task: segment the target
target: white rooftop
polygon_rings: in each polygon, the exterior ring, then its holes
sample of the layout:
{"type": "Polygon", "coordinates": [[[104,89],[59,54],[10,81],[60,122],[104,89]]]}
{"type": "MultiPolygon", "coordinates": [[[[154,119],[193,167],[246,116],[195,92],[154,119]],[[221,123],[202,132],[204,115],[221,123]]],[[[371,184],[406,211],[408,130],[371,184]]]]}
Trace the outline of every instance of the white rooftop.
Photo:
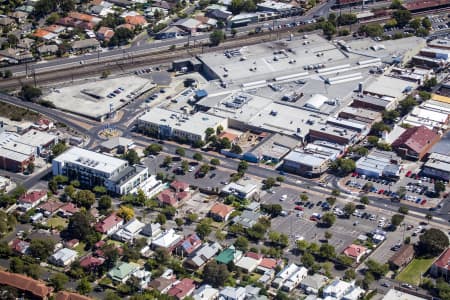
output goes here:
{"type": "Polygon", "coordinates": [[[42,145],[46,145],[52,142],[57,138],[55,135],[45,132],[32,129],[24,134],[18,139],[21,143],[32,146],[37,147],[41,146],[42,145]]]}
{"type": "Polygon", "coordinates": [[[152,241],[152,245],[157,247],[166,248],[170,247],[171,246],[182,239],[182,236],[175,233],[174,229],[170,229],[164,233],[160,236],[154,240],[152,241]]]}
{"type": "Polygon", "coordinates": [[[120,168],[124,167],[128,163],[124,160],[120,159],[88,150],[76,147],[72,147],[54,159],[54,161],[59,162],[63,164],[70,163],[82,166],[100,171],[106,173],[110,174],[120,168]]]}

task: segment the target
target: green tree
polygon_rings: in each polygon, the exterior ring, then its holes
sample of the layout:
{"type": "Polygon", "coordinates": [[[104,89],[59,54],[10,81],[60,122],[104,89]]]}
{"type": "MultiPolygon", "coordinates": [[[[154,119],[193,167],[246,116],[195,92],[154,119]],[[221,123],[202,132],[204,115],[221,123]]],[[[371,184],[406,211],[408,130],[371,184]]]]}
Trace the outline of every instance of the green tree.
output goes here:
{"type": "Polygon", "coordinates": [[[17,257],[11,257],[9,261],[9,270],[14,273],[24,273],[25,269],[25,266],[23,260],[17,257]]]}
{"type": "Polygon", "coordinates": [[[330,245],[332,244],[325,243],[321,245],[319,251],[319,255],[323,258],[329,260],[333,259],[336,255],[334,246],[330,245]]]}
{"type": "Polygon", "coordinates": [[[334,224],[336,220],[336,216],[334,214],[330,213],[326,213],[322,216],[321,220],[321,224],[326,227],[330,227],[334,224]]]}
{"type": "Polygon", "coordinates": [[[47,239],[33,239],[30,243],[30,245],[28,249],[29,253],[34,257],[39,258],[42,260],[46,260],[53,252],[55,244],[53,240],[47,239]]]}
{"type": "Polygon", "coordinates": [[[356,277],[356,273],[354,269],[349,269],[345,271],[343,279],[347,281],[351,281],[355,279],[356,277]]]}
{"type": "Polygon", "coordinates": [[[412,96],[408,96],[403,100],[399,102],[398,109],[400,113],[400,115],[404,116],[405,115],[412,111],[413,108],[418,104],[416,100],[412,96]]]}
{"type": "Polygon", "coordinates": [[[404,206],[400,206],[398,210],[398,212],[404,215],[408,214],[409,210],[408,208],[404,206]]]}
{"type": "Polygon", "coordinates": [[[368,205],[370,202],[368,197],[367,196],[363,196],[360,198],[360,202],[365,205],[368,205]]]}
{"type": "Polygon", "coordinates": [[[95,200],[95,194],[89,190],[80,190],[75,194],[74,201],[77,205],[87,208],[85,209],[88,209],[94,204],[95,200]]]}
{"type": "Polygon", "coordinates": [[[423,233],[419,238],[418,249],[421,256],[428,257],[434,257],[438,255],[448,248],[449,244],[449,238],[445,233],[438,229],[434,228],[430,228],[423,233]]]}
{"type": "Polygon", "coordinates": [[[357,18],[356,14],[350,13],[344,13],[340,15],[339,15],[337,19],[337,24],[340,26],[345,25],[349,25],[353,24],[357,22],[357,18]]]}
{"type": "Polygon", "coordinates": [[[354,262],[353,259],[343,254],[337,256],[337,264],[341,266],[342,267],[350,267],[353,263],[354,262]]]}
{"type": "Polygon", "coordinates": [[[358,33],[362,35],[366,35],[370,37],[378,37],[382,35],[384,31],[382,26],[378,24],[364,24],[360,26],[358,30],[358,33]]]}
{"type": "Polygon", "coordinates": [[[50,281],[51,285],[54,287],[55,291],[59,291],[64,289],[64,287],[69,281],[69,280],[68,276],[62,273],[56,272],[58,273],[55,273],[51,276],[50,281]]]}
{"type": "Polygon", "coordinates": [[[92,291],[92,287],[90,282],[88,278],[87,277],[83,277],[85,278],[80,279],[76,288],[77,292],[83,295],[85,295],[91,292],[92,291]]]}
{"type": "Polygon", "coordinates": [[[99,195],[106,194],[107,192],[107,190],[105,186],[95,186],[92,190],[95,194],[99,195]]]}
{"type": "Polygon", "coordinates": [[[20,95],[24,100],[32,102],[36,101],[38,98],[42,96],[42,91],[38,88],[28,85],[24,85],[21,90],[20,95]]]}
{"type": "Polygon", "coordinates": [[[275,178],[271,177],[266,178],[263,182],[264,186],[263,184],[263,189],[267,190],[272,188],[276,183],[276,182],[275,178]]]}
{"type": "Polygon", "coordinates": [[[334,34],[336,34],[337,31],[335,25],[331,22],[327,21],[325,22],[324,22],[322,26],[323,34],[329,39],[331,39],[334,34]]]}
{"type": "Polygon", "coordinates": [[[249,242],[248,239],[242,236],[239,236],[236,240],[234,244],[234,246],[238,249],[242,251],[247,251],[249,246],[249,242]]]}
{"type": "Polygon", "coordinates": [[[145,148],[144,153],[146,156],[151,155],[157,155],[163,150],[161,145],[157,144],[151,144],[145,148]]]}
{"type": "Polygon", "coordinates": [[[12,71],[8,69],[9,70],[5,70],[3,76],[5,78],[11,78],[13,75],[12,71]]]}
{"type": "MultiPolygon", "coordinates": [[[[52,147],[52,155],[55,157],[59,156],[59,155],[67,150],[67,146],[64,141],[61,141],[57,143],[57,144],[52,147]]],[[[77,187],[75,184],[74,187],[77,187]]]]}
{"type": "Polygon", "coordinates": [[[183,173],[186,173],[189,169],[189,162],[187,160],[183,160],[181,163],[181,169],[183,173]]]}
{"type": "Polygon", "coordinates": [[[70,217],[68,225],[67,230],[63,233],[68,236],[69,239],[77,239],[81,241],[86,241],[89,236],[93,234],[93,230],[91,224],[93,220],[90,214],[86,212],[77,212],[70,217]]]}
{"type": "Polygon", "coordinates": [[[446,187],[444,183],[442,181],[438,180],[436,180],[434,184],[434,187],[435,191],[438,195],[442,192],[444,192],[446,187]]]}
{"type": "Polygon", "coordinates": [[[119,210],[117,211],[117,215],[124,219],[126,221],[128,221],[132,219],[135,215],[134,209],[132,207],[124,206],[120,206],[119,210]]]}
{"type": "Polygon", "coordinates": [[[171,156],[167,155],[167,157],[166,155],[163,162],[163,166],[169,167],[172,162],[172,160],[173,160],[171,156]]]}
{"type": "Polygon", "coordinates": [[[390,132],[391,130],[391,129],[388,125],[383,122],[377,122],[373,124],[371,128],[371,133],[376,135],[381,136],[382,132],[385,131],[390,132]]]}
{"type": "Polygon", "coordinates": [[[427,29],[430,30],[432,26],[432,24],[428,17],[426,17],[422,19],[422,26],[427,29]]]}
{"type": "Polygon", "coordinates": [[[213,46],[217,46],[225,40],[225,33],[221,30],[214,30],[210,35],[210,44],[213,46]]]}
{"type": "Polygon", "coordinates": [[[302,264],[307,268],[311,268],[314,264],[315,263],[315,259],[313,255],[307,252],[303,254],[301,260],[302,264]]]}
{"type": "Polygon", "coordinates": [[[377,145],[379,140],[379,137],[375,136],[368,136],[367,139],[368,143],[370,143],[372,145],[377,145]]]}
{"type": "Polygon", "coordinates": [[[365,263],[367,267],[367,272],[371,273],[377,279],[381,278],[383,276],[388,272],[389,268],[387,264],[381,264],[371,259],[365,262],[365,263]]]}
{"type": "Polygon", "coordinates": [[[391,9],[401,9],[402,7],[402,2],[399,0],[393,0],[390,6],[391,9]]]}
{"type": "Polygon", "coordinates": [[[111,209],[112,205],[112,201],[111,197],[107,195],[102,195],[104,196],[101,196],[98,202],[98,209],[102,211],[106,211],[110,209],[111,209]]]}
{"type": "Polygon", "coordinates": [[[213,158],[210,160],[210,164],[214,166],[216,166],[220,165],[220,160],[217,158],[213,158]]]}
{"type": "Polygon", "coordinates": [[[126,28],[122,27],[116,29],[114,35],[110,40],[108,44],[110,46],[118,46],[128,44],[129,40],[130,40],[134,37],[134,33],[130,30],[126,28]]]}
{"type": "Polygon", "coordinates": [[[396,20],[399,27],[403,27],[408,24],[412,17],[411,14],[411,12],[407,10],[400,9],[400,10],[395,11],[393,14],[394,19],[396,20]]]}
{"type": "Polygon", "coordinates": [[[177,147],[177,148],[175,153],[180,156],[185,156],[185,149],[180,147],[177,147]]]}
{"type": "Polygon", "coordinates": [[[163,225],[166,223],[167,219],[165,215],[161,213],[159,214],[158,214],[155,221],[160,224],[163,225]]]}
{"type": "Polygon", "coordinates": [[[127,160],[130,165],[140,164],[140,159],[137,153],[134,149],[130,149],[124,154],[123,159],[127,160]]]}
{"type": "Polygon", "coordinates": [[[200,153],[196,152],[195,154],[194,152],[193,159],[194,159],[198,161],[202,161],[203,159],[203,157],[200,153]]]}
{"type": "Polygon", "coordinates": [[[402,223],[404,219],[404,215],[400,214],[394,214],[391,218],[391,222],[392,226],[397,227],[402,223]]]}
{"type": "Polygon", "coordinates": [[[247,171],[248,167],[248,163],[245,161],[240,161],[240,163],[238,165],[237,171],[240,173],[245,173],[247,171]]]}
{"type": "Polygon", "coordinates": [[[352,215],[355,211],[356,209],[356,205],[350,202],[346,204],[343,209],[344,213],[348,216],[352,215]]]}
{"type": "Polygon", "coordinates": [[[296,242],[296,246],[299,251],[303,252],[307,249],[309,245],[307,241],[305,240],[297,240],[296,242]]]}
{"type": "Polygon", "coordinates": [[[327,196],[326,201],[330,206],[333,206],[336,202],[336,198],[334,197],[328,197],[327,196]]]}
{"type": "Polygon", "coordinates": [[[195,230],[198,235],[201,239],[204,239],[209,236],[209,234],[213,231],[209,222],[204,222],[204,220],[201,221],[203,222],[201,222],[197,225],[195,230]]]}
{"type": "Polygon", "coordinates": [[[194,213],[191,213],[187,215],[187,219],[189,222],[190,223],[196,222],[198,219],[198,214],[194,213]]]}
{"type": "Polygon", "coordinates": [[[228,278],[229,276],[229,272],[227,266],[223,264],[218,264],[214,261],[212,261],[207,264],[206,265],[203,271],[203,278],[204,282],[210,284],[215,287],[224,286],[225,282],[228,278]]]}
{"type": "Polygon", "coordinates": [[[413,19],[409,22],[409,26],[415,30],[418,30],[421,26],[421,20],[419,18],[415,18],[413,19]]]}

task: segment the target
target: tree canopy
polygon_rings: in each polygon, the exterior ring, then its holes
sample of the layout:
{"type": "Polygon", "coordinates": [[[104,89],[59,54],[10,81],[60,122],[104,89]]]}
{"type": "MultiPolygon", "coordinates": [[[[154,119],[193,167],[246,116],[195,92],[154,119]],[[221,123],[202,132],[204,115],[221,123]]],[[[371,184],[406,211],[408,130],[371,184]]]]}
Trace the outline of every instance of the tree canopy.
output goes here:
{"type": "Polygon", "coordinates": [[[425,231],[419,238],[418,248],[419,252],[422,256],[429,257],[433,257],[438,255],[444,251],[449,245],[449,241],[448,237],[445,233],[440,230],[435,228],[432,228],[425,231]]]}

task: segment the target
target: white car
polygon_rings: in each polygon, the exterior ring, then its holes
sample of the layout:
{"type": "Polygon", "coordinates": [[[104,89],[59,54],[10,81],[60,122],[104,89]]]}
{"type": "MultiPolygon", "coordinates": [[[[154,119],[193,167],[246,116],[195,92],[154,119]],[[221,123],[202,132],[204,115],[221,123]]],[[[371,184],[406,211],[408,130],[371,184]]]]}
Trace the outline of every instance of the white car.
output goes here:
{"type": "Polygon", "coordinates": [[[189,167],[188,171],[191,172],[193,172],[195,169],[196,168],[192,166],[190,167],[189,167]]]}
{"type": "Polygon", "coordinates": [[[384,227],[385,225],[385,223],[383,222],[379,222],[378,225],[378,227],[384,227]]]}
{"type": "Polygon", "coordinates": [[[280,197],[280,201],[283,201],[287,199],[287,195],[285,194],[280,197]]]}

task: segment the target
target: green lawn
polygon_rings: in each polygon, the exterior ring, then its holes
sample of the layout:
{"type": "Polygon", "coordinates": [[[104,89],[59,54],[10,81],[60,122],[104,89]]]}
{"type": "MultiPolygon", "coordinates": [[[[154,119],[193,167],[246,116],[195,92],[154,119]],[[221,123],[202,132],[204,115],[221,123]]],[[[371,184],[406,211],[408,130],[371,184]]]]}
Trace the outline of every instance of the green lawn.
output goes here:
{"type": "Polygon", "coordinates": [[[415,259],[396,277],[396,281],[397,280],[415,285],[417,285],[420,283],[421,275],[423,275],[429,268],[435,259],[433,258],[429,259],[415,259]]]}
{"type": "Polygon", "coordinates": [[[59,227],[66,228],[68,223],[66,219],[59,217],[52,217],[47,221],[47,225],[53,228],[59,227]]]}

